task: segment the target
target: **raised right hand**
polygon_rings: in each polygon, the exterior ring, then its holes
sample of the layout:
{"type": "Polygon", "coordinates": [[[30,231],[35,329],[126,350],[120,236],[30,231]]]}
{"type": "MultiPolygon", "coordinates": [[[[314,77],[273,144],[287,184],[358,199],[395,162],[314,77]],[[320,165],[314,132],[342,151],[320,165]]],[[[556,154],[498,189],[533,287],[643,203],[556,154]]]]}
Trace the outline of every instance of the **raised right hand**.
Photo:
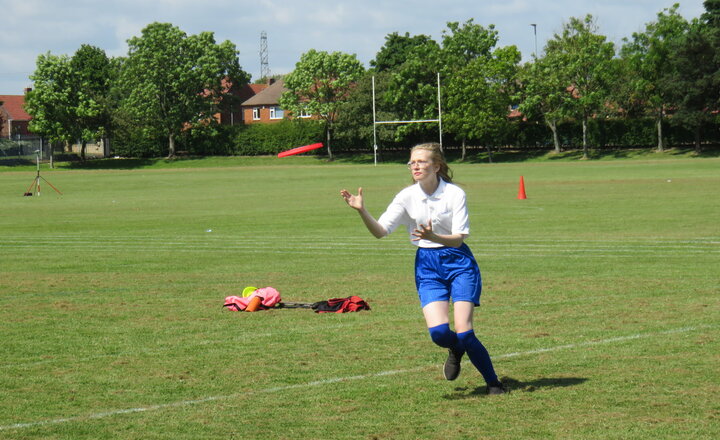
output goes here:
{"type": "Polygon", "coordinates": [[[358,188],[358,195],[353,195],[345,189],[341,190],[340,193],[341,196],[349,206],[357,210],[361,210],[364,209],[363,197],[362,192],[362,188],[358,188]]]}

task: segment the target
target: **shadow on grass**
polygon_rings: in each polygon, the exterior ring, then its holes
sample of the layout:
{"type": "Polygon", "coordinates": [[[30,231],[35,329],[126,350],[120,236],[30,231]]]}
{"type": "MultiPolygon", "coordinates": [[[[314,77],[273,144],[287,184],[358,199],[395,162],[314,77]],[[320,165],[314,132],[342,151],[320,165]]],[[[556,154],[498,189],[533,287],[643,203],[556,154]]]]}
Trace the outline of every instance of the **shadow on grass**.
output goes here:
{"type": "Polygon", "coordinates": [[[34,165],[36,164],[35,160],[32,160],[20,158],[13,158],[9,159],[0,159],[0,166],[6,166],[10,167],[15,166],[21,166],[34,165]]]}
{"type": "Polygon", "coordinates": [[[689,156],[701,158],[716,158],[720,157],[720,147],[713,148],[707,148],[703,149],[699,152],[695,151],[694,148],[677,148],[671,149],[666,151],[667,154],[681,156],[689,156]]]}
{"type": "MultiPolygon", "coordinates": [[[[492,163],[496,162],[501,163],[507,163],[522,162],[540,158],[548,154],[546,150],[520,150],[516,151],[512,150],[502,150],[488,154],[486,151],[474,153],[470,153],[466,156],[465,163],[477,164],[478,163],[492,163]]],[[[454,156],[451,152],[449,155],[448,153],[448,158],[452,160],[454,156]]],[[[456,160],[460,159],[459,154],[456,160]]]]}
{"type": "MultiPolygon", "coordinates": [[[[720,158],[720,147],[706,147],[700,152],[695,152],[693,148],[667,148],[662,154],[653,149],[589,149],[587,159],[584,159],[582,150],[567,150],[557,153],[546,150],[498,150],[489,155],[486,150],[470,149],[464,161],[461,160],[461,151],[457,149],[448,149],[445,154],[450,165],[463,163],[468,164],[511,163],[530,162],[570,162],[586,160],[605,160],[675,158],[720,158]]],[[[197,156],[177,157],[173,159],[161,158],[112,158],[80,160],[76,155],[67,154],[55,156],[55,167],[59,169],[80,170],[126,170],[152,168],[182,168],[205,167],[269,165],[290,163],[288,161],[279,161],[273,156],[197,156]]],[[[347,152],[335,154],[331,162],[325,154],[309,155],[296,158],[297,163],[314,164],[331,164],[366,165],[375,163],[375,157],[372,152],[347,152]]],[[[385,150],[378,153],[377,164],[404,165],[408,160],[410,151],[396,150],[385,150]]],[[[13,167],[25,167],[34,165],[36,161],[23,158],[2,158],[0,162],[0,166],[13,167]]]]}
{"type": "Polygon", "coordinates": [[[164,159],[134,158],[127,158],[125,159],[95,159],[83,161],[76,161],[64,163],[58,167],[69,169],[100,170],[125,170],[143,168],[151,166],[164,159]]]}
{"type": "MultiPolygon", "coordinates": [[[[697,152],[692,148],[668,148],[662,153],[653,148],[589,149],[585,158],[582,149],[569,149],[556,153],[552,150],[542,149],[523,149],[519,150],[507,149],[498,150],[490,153],[485,150],[474,149],[468,150],[465,160],[461,160],[461,151],[457,149],[447,149],[445,153],[448,163],[482,164],[503,163],[540,162],[608,161],[612,160],[635,159],[649,159],[681,157],[694,158],[715,158],[720,157],[720,148],[710,146],[704,148],[701,152],[697,152]]],[[[340,164],[373,164],[375,159],[372,153],[357,152],[359,153],[337,153],[332,162],[340,164]]],[[[403,164],[407,162],[409,155],[409,151],[383,151],[378,154],[378,164],[403,164]]],[[[317,155],[316,160],[320,162],[328,162],[327,156],[317,155]]]]}
{"type": "MultiPolygon", "coordinates": [[[[511,392],[533,392],[543,388],[559,388],[579,385],[587,381],[587,378],[541,378],[530,381],[523,382],[512,378],[504,377],[501,380],[511,392]]],[[[456,400],[486,396],[486,386],[476,387],[477,388],[465,387],[458,387],[454,389],[454,393],[445,394],[444,398],[450,400],[456,400]]]]}
{"type": "MultiPolygon", "coordinates": [[[[469,151],[467,154],[464,161],[461,160],[462,152],[456,149],[445,150],[445,157],[449,163],[459,163],[474,164],[498,162],[498,163],[519,162],[540,158],[547,154],[547,151],[501,151],[492,153],[492,158],[491,160],[486,152],[469,151]]],[[[345,153],[334,154],[333,162],[345,164],[373,164],[375,159],[372,153],[357,153],[353,154],[345,153]]],[[[409,151],[403,151],[395,150],[393,151],[384,151],[378,154],[378,164],[406,164],[410,155],[409,151]]],[[[318,160],[327,161],[327,156],[317,156],[318,160]]]]}
{"type": "MultiPolygon", "coordinates": [[[[360,152],[358,153],[342,153],[334,154],[333,160],[332,162],[340,164],[373,164],[375,161],[375,156],[371,153],[366,153],[360,152]]],[[[408,151],[386,151],[378,153],[377,160],[379,164],[404,164],[408,161],[409,153],[408,151]]],[[[314,157],[319,161],[328,162],[328,157],[323,155],[318,155],[314,157]]]]}

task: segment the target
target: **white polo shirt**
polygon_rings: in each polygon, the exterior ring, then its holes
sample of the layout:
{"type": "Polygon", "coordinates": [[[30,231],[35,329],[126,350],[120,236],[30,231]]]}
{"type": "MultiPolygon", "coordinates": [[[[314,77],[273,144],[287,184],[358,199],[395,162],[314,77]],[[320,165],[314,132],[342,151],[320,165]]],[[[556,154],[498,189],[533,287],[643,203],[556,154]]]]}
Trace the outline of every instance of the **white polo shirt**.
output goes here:
{"type": "Polygon", "coordinates": [[[440,179],[438,187],[432,195],[427,195],[422,189],[419,183],[409,186],[398,193],[378,221],[390,235],[400,224],[406,226],[412,244],[426,248],[441,247],[444,245],[426,240],[412,241],[415,237],[411,235],[414,230],[418,228],[421,223],[426,225],[432,220],[433,231],[441,235],[462,234],[469,235],[469,221],[464,191],[457,186],[440,179]]]}

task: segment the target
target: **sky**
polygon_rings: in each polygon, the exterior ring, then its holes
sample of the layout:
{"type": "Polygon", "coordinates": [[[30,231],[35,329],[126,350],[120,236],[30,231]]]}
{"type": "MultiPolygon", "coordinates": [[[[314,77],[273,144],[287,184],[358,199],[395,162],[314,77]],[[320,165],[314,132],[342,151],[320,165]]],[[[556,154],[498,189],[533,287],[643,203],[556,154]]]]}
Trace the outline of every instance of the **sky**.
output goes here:
{"type": "Polygon", "coordinates": [[[140,35],[143,28],[154,22],[171,23],[189,35],[207,31],[213,32],[217,43],[228,39],[238,47],[240,66],[256,79],[261,75],[260,48],[262,31],[267,33],[268,63],[271,74],[290,73],[303,53],[311,49],[330,52],[339,51],[355,55],[366,67],[385,43],[385,37],[393,32],[428,35],[439,42],[448,22],[464,22],[470,19],[483,26],[494,25],[499,35],[499,46],[516,45],[526,62],[531,59],[537,42],[538,53],[542,54],[545,43],[572,17],[594,16],[601,33],[620,47],[622,39],[644,30],[646,24],[655,20],[658,13],[676,3],[680,3],[680,13],[687,19],[699,17],[704,10],[702,0],[428,0],[409,1],[403,0],[212,0],[0,0],[0,95],[22,95],[24,89],[33,86],[29,76],[33,73],[38,54],[72,55],[83,43],[99,47],[111,57],[127,55],[127,39],[140,35]]]}

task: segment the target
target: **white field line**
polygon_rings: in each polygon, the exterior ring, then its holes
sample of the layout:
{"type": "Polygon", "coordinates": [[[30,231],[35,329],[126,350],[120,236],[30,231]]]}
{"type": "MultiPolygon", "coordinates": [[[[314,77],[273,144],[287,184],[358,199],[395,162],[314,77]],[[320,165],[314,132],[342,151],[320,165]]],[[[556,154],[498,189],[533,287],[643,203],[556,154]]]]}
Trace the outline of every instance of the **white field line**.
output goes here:
{"type": "MultiPolygon", "coordinates": [[[[716,254],[720,252],[706,252],[698,251],[683,253],[682,255],[672,252],[620,253],[615,252],[607,253],[576,252],[567,251],[561,253],[557,252],[523,251],[519,250],[514,252],[490,251],[480,252],[474,251],[474,255],[479,260],[484,257],[517,259],[518,257],[527,258],[548,258],[557,257],[562,254],[572,259],[631,259],[638,258],[639,254],[646,255],[651,255],[656,258],[680,258],[684,255],[699,255],[716,254]]],[[[254,255],[258,254],[269,255],[312,255],[317,256],[318,251],[296,250],[260,250],[256,249],[234,250],[226,249],[212,252],[233,252],[239,255],[254,255]]],[[[348,256],[357,257],[361,255],[369,255],[368,250],[361,253],[344,250],[332,249],[332,256],[348,256]]],[[[182,249],[152,249],[157,253],[167,252],[176,254],[181,253],[189,253],[196,254],[203,251],[182,249]]],[[[396,256],[408,255],[407,251],[378,251],[371,255],[396,256]]],[[[47,252],[51,249],[37,249],[47,252]]],[[[95,249],[93,248],[81,248],[85,249],[95,249]]],[[[150,249],[139,249],[142,251],[150,249]]]]}
{"type": "MultiPolygon", "coordinates": [[[[637,258],[639,254],[650,254],[654,257],[663,258],[680,257],[677,252],[662,252],[654,251],[621,253],[614,251],[603,253],[595,253],[601,251],[576,251],[570,250],[549,252],[516,250],[512,251],[499,251],[495,252],[487,251],[473,252],[476,257],[501,257],[515,258],[519,257],[536,258],[544,258],[555,257],[560,254],[564,254],[571,258],[616,258],[620,259],[637,258]]],[[[286,249],[282,250],[264,249],[209,249],[201,250],[177,249],[137,248],[141,251],[147,251],[179,253],[196,253],[205,251],[220,252],[235,252],[239,254],[262,254],[285,255],[317,255],[318,250],[294,250],[286,249]]],[[[377,251],[376,254],[389,255],[408,255],[408,251],[394,250],[364,249],[356,249],[360,251],[377,251]]],[[[358,252],[334,248],[327,248],[335,255],[357,256],[358,252]]],[[[683,252],[695,255],[702,254],[718,254],[720,251],[701,251],[683,252]]],[[[106,247],[87,247],[74,248],[78,250],[110,250],[106,247]]],[[[36,250],[49,251],[52,248],[31,247],[36,250]]],[[[64,249],[70,249],[67,245],[64,249]]]]}
{"type": "MultiPolygon", "coordinates": [[[[478,238],[480,243],[501,243],[516,242],[539,243],[625,243],[670,244],[720,244],[720,237],[697,237],[693,239],[669,239],[665,237],[656,237],[628,238],[620,240],[609,240],[605,238],[585,238],[581,239],[563,238],[539,238],[535,236],[495,236],[478,238]]],[[[239,237],[235,235],[228,236],[221,233],[204,233],[206,234],[184,235],[182,241],[190,241],[194,240],[204,242],[211,240],[216,240],[224,243],[228,240],[257,243],[258,242],[272,242],[279,240],[286,242],[298,241],[303,242],[320,242],[328,240],[328,235],[295,237],[286,235],[264,235],[262,240],[254,237],[239,237]]],[[[177,239],[177,235],[170,236],[154,235],[133,235],[91,236],[85,233],[67,234],[44,235],[40,237],[36,235],[13,235],[3,239],[8,240],[12,239],[17,240],[34,241],[40,238],[48,240],[83,239],[96,240],[106,240],[153,241],[163,241],[177,239]]],[[[346,240],[363,243],[373,239],[368,235],[364,234],[357,236],[344,236],[346,240]]]]}
{"type": "MultiPolygon", "coordinates": [[[[182,246],[164,245],[151,246],[143,245],[108,245],[88,244],[84,245],[70,244],[61,245],[57,244],[48,244],[40,245],[34,244],[32,245],[10,245],[5,248],[40,250],[64,249],[83,250],[104,250],[113,252],[119,250],[135,250],[165,252],[234,252],[238,251],[257,252],[282,252],[289,253],[293,252],[310,253],[317,251],[331,250],[337,252],[354,253],[358,251],[380,251],[384,253],[388,251],[402,252],[407,254],[412,252],[411,248],[390,247],[386,248],[372,247],[362,247],[356,246],[352,249],[342,246],[320,246],[316,245],[271,247],[245,246],[236,246],[232,245],[219,247],[180,245],[182,246]]],[[[684,253],[692,254],[697,253],[720,253],[720,249],[685,249],[652,248],[644,249],[622,248],[570,248],[556,249],[548,247],[515,247],[507,249],[483,247],[474,251],[474,253],[504,253],[547,252],[556,254],[577,253],[595,253],[599,252],[625,254],[643,254],[663,252],[684,253]]]]}
{"type": "MultiPolygon", "coordinates": [[[[127,242],[107,241],[100,243],[96,241],[50,242],[39,241],[33,242],[9,242],[0,242],[0,246],[16,248],[83,248],[114,249],[131,248],[135,249],[184,248],[192,250],[221,250],[269,248],[314,249],[339,249],[352,248],[385,250],[389,249],[407,250],[412,249],[405,243],[400,244],[392,243],[385,245],[372,245],[357,243],[327,242],[323,244],[313,243],[287,243],[267,242],[247,243],[243,242],[233,243],[223,243],[161,242],[149,244],[144,242],[127,242]]],[[[529,250],[590,251],[652,252],[662,250],[700,251],[704,252],[718,250],[720,246],[656,245],[607,245],[597,246],[520,244],[486,244],[474,245],[475,249],[529,250]]]]}
{"type": "MultiPolygon", "coordinates": [[[[244,237],[216,235],[207,234],[203,236],[166,236],[101,236],[95,237],[84,235],[73,236],[69,235],[37,236],[13,236],[0,238],[0,244],[31,244],[44,243],[57,245],[80,244],[134,244],[142,245],[155,244],[178,245],[215,245],[221,247],[232,245],[277,245],[278,241],[285,245],[309,246],[321,243],[330,243],[334,246],[365,246],[374,241],[370,236],[352,237],[345,236],[342,241],[325,237],[264,236],[261,240],[255,237],[244,237]]],[[[638,247],[699,248],[714,247],[720,243],[716,238],[700,238],[692,240],[627,239],[619,240],[597,239],[545,239],[534,237],[493,237],[491,238],[479,238],[477,242],[470,240],[474,247],[493,246],[522,247],[566,247],[576,245],[587,247],[638,247]]],[[[405,244],[408,242],[397,235],[379,242],[378,246],[405,244]]]]}
{"type": "MultiPolygon", "coordinates": [[[[150,245],[146,243],[116,242],[107,242],[100,244],[96,242],[81,242],[63,243],[38,241],[34,243],[0,243],[1,247],[14,248],[26,248],[49,249],[55,248],[90,249],[106,249],[110,250],[123,249],[174,250],[187,250],[228,251],[250,249],[266,249],[279,246],[277,243],[262,243],[252,244],[244,243],[220,245],[214,244],[176,243],[166,242],[150,245]]],[[[505,251],[524,251],[547,250],[559,252],[629,252],[644,253],[662,251],[681,251],[690,253],[699,252],[719,252],[720,248],[715,249],[711,247],[695,246],[614,246],[585,247],[557,245],[537,245],[533,244],[519,245],[486,245],[474,247],[484,251],[495,249],[505,251]]],[[[367,244],[336,243],[321,245],[309,243],[305,244],[301,243],[286,243],[282,245],[282,249],[313,250],[345,250],[350,247],[356,250],[412,250],[407,246],[367,246],[367,244]]]]}
{"type": "MultiPolygon", "coordinates": [[[[225,395],[211,396],[199,399],[184,400],[165,404],[153,405],[94,413],[86,415],[6,425],[0,426],[0,431],[6,431],[40,427],[80,421],[99,419],[121,415],[147,412],[188,406],[258,394],[265,394],[300,389],[304,389],[336,383],[363,380],[414,372],[430,368],[437,365],[425,365],[407,369],[390,370],[362,375],[341,377],[308,382],[297,384],[274,387],[225,395]]],[[[685,327],[650,333],[643,333],[599,340],[580,342],[519,352],[508,353],[492,356],[496,359],[508,358],[564,350],[614,343],[653,337],[663,335],[685,333],[697,330],[718,327],[714,325],[702,325],[698,326],[685,327]]]]}
{"type": "MultiPolygon", "coordinates": [[[[151,245],[141,242],[110,242],[100,243],[96,241],[50,242],[39,241],[34,243],[16,242],[9,240],[0,243],[1,248],[44,250],[51,250],[56,248],[69,249],[114,251],[120,249],[148,250],[159,252],[225,252],[307,254],[317,251],[331,251],[342,254],[354,254],[358,251],[373,251],[407,253],[412,250],[409,246],[392,243],[388,246],[369,246],[357,243],[335,243],[330,244],[304,243],[286,243],[281,247],[277,247],[277,243],[267,243],[250,244],[246,243],[226,244],[175,242],[161,242],[151,245]]],[[[609,246],[605,244],[597,247],[552,245],[520,244],[505,244],[499,245],[487,244],[475,248],[475,254],[518,253],[533,255],[539,252],[543,255],[564,254],[597,254],[621,256],[643,254],[657,255],[664,252],[695,254],[699,253],[708,254],[720,253],[720,248],[701,246],[669,246],[627,245],[609,246]]]]}
{"type": "Polygon", "coordinates": [[[594,341],[588,341],[580,343],[563,345],[520,352],[506,353],[492,357],[499,359],[550,352],[568,349],[598,345],[647,338],[654,336],[673,334],[684,333],[701,329],[717,327],[713,325],[702,325],[698,326],[686,327],[668,330],[654,333],[636,334],[594,341]]]}
{"type": "MultiPolygon", "coordinates": [[[[277,245],[278,241],[285,245],[309,246],[321,243],[330,243],[334,246],[365,246],[374,241],[369,237],[365,237],[355,240],[346,238],[342,241],[331,240],[326,237],[313,238],[309,237],[296,238],[290,237],[239,238],[217,237],[185,237],[179,241],[177,237],[90,237],[86,236],[78,237],[51,236],[35,237],[14,237],[0,238],[0,244],[22,244],[31,245],[40,243],[58,245],[81,244],[98,244],[99,240],[103,244],[127,244],[148,245],[149,243],[165,245],[198,245],[223,247],[230,245],[277,245]]],[[[704,240],[609,240],[561,240],[524,239],[510,238],[505,240],[495,239],[481,239],[473,244],[474,247],[492,246],[511,247],[564,247],[573,246],[613,248],[617,247],[686,248],[703,248],[719,245],[720,241],[704,240]]],[[[396,239],[387,239],[382,242],[382,247],[391,244],[406,244],[406,240],[396,239]]]]}

